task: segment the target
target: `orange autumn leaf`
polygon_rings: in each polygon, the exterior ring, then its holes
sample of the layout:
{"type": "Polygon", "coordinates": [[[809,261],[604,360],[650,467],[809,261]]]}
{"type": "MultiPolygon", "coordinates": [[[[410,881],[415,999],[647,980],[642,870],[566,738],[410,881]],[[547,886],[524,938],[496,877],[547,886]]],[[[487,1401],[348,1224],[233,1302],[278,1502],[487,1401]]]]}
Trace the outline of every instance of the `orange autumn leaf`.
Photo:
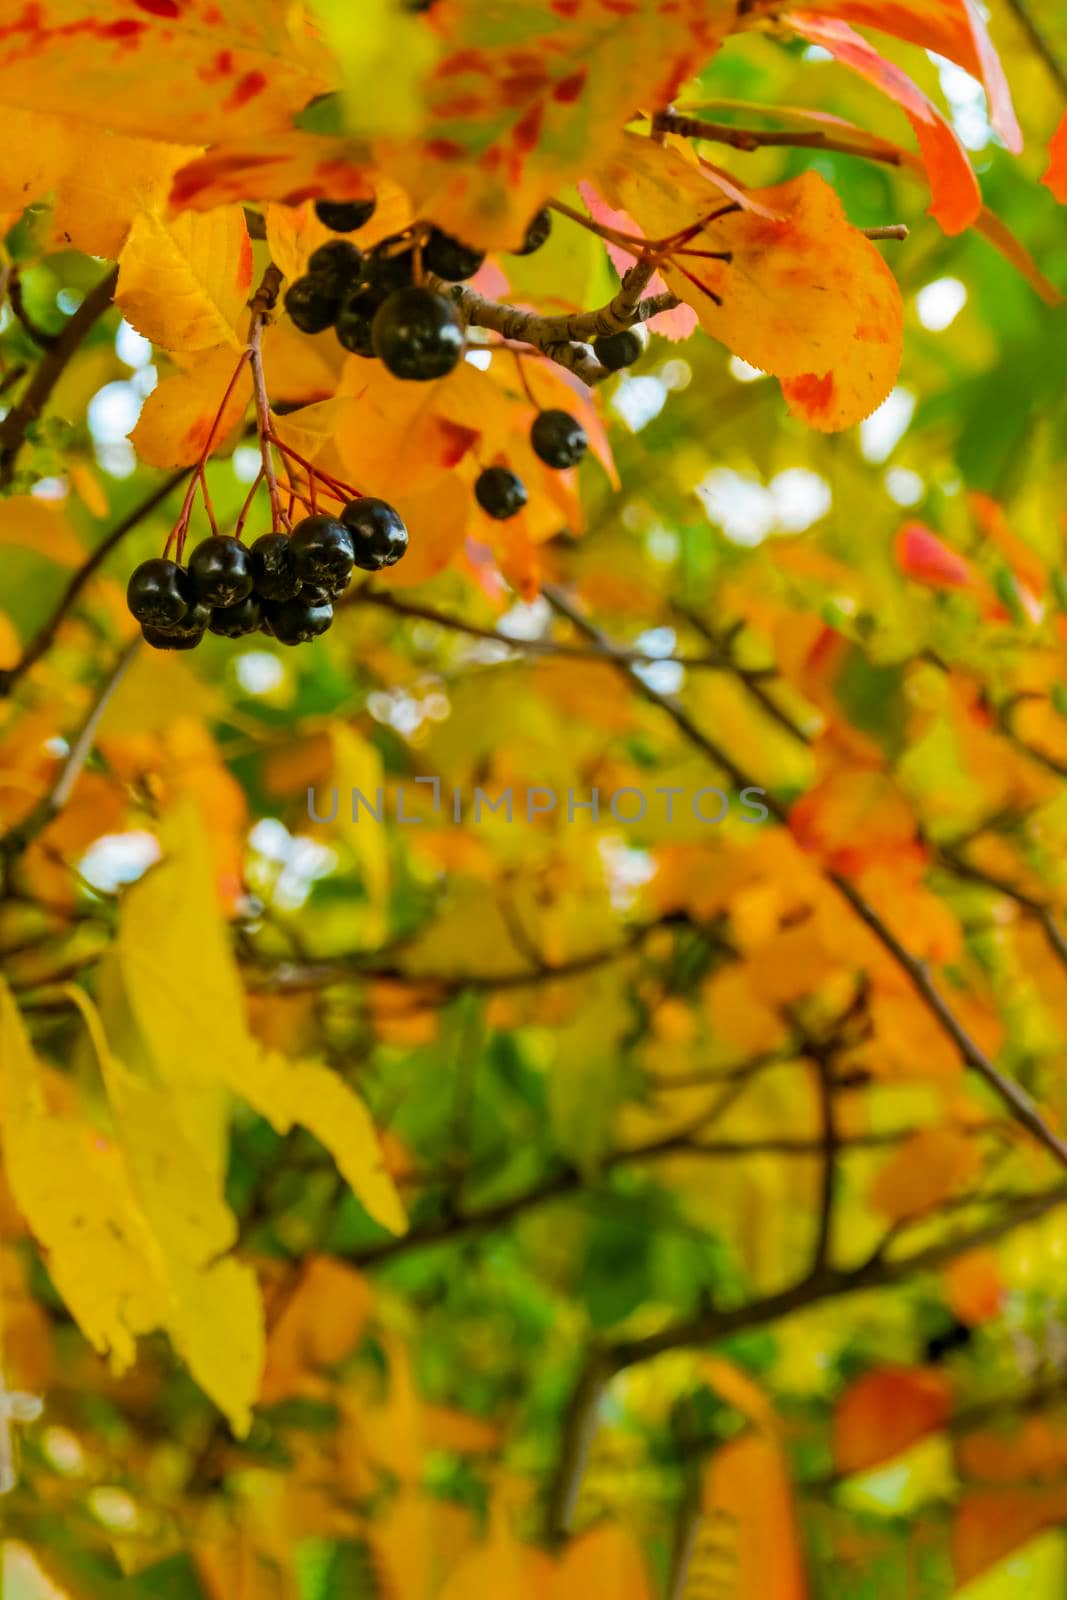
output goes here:
{"type": "Polygon", "coordinates": [[[915,865],[923,860],[914,812],[889,773],[861,768],[831,772],[797,801],[789,813],[789,828],[802,849],[816,855],[835,871],[856,874],[882,861],[906,867],[913,876],[915,865]]]}
{"type": "Polygon", "coordinates": [[[999,1315],[1003,1301],[1004,1289],[996,1255],[992,1250],[984,1249],[969,1252],[956,1258],[944,1270],[943,1279],[947,1303],[957,1318],[971,1327],[993,1320],[999,1315]]]}
{"type": "Polygon", "coordinates": [[[653,1593],[640,1547],[631,1532],[620,1524],[604,1522],[574,1539],[567,1545],[546,1594],[546,1600],[587,1600],[590,1595],[601,1594],[613,1600],[653,1600],[653,1593]]]}
{"type": "Polygon", "coordinates": [[[898,568],[907,577],[934,588],[974,588],[978,586],[978,579],[970,564],[949,547],[940,537],[919,522],[909,522],[901,527],[894,544],[894,554],[898,568]]]}
{"type": "Polygon", "coordinates": [[[1067,1489],[1051,1486],[1027,1485],[1012,1489],[976,1489],[965,1492],[955,1513],[952,1530],[952,1558],[957,1587],[961,1588],[1007,1556],[1028,1543],[1045,1529],[1058,1525],[1067,1517],[1067,1489]]]}
{"type": "Polygon", "coordinates": [[[115,299],[131,326],[165,350],[195,353],[224,343],[240,347],[235,327],[244,308],[252,274],[252,247],[241,207],[222,207],[204,215],[188,212],[169,222],[152,213],[141,213],[135,220],[119,259],[119,276],[115,299]]]}
{"type": "Polygon", "coordinates": [[[1061,204],[1067,204],[1067,113],[1065,111],[1049,144],[1049,165],[1043,176],[1042,181],[1061,204]]]}
{"type": "MultiPolygon", "coordinates": [[[[747,208],[710,220],[688,241],[687,250],[729,253],[728,261],[676,255],[661,269],[670,288],[696,310],[702,327],[749,364],[778,377],[791,410],[811,427],[832,432],[861,421],[883,401],[895,382],[901,355],[903,319],[900,293],[891,272],[873,244],[849,224],[837,195],[817,173],[809,172],[788,182],[747,193],[747,208]]],[[[626,208],[650,238],[665,238],[692,227],[695,218],[710,217],[717,208],[718,191],[708,174],[671,149],[631,136],[617,158],[604,165],[599,182],[610,202],[626,208]]]]}
{"type": "MultiPolygon", "coordinates": [[[[374,1298],[366,1280],[346,1265],[326,1257],[313,1257],[303,1265],[295,1291],[284,1278],[275,1291],[281,1303],[280,1315],[271,1322],[259,1402],[269,1405],[288,1396],[321,1392],[323,1376],[357,1346],[365,1328],[374,1298]]],[[[266,1300],[270,1320],[271,1299],[266,1300]]]]}
{"type": "Polygon", "coordinates": [[[246,363],[234,380],[237,357],[229,345],[194,353],[177,373],[163,378],[146,400],[130,438],[141,460],[155,467],[189,466],[198,460],[210,439],[214,448],[223,444],[241,419],[251,399],[251,379],[246,363]]]}
{"type": "Polygon", "coordinates": [[[701,1503],[705,1521],[697,1536],[715,1540],[720,1527],[737,1595],[759,1596],[761,1600],[806,1600],[808,1588],[785,1455],[779,1444],[766,1434],[747,1433],[715,1452],[704,1474],[701,1503]]]}
{"type": "Polygon", "coordinates": [[[824,19],[798,12],[787,14],[785,19],[802,37],[830,52],[835,59],[884,91],[903,108],[920,145],[932,195],[931,213],[949,235],[961,232],[976,220],[983,204],[978,183],[963,146],[950,123],[902,69],[884,59],[863,37],[841,20],[824,19]]]}
{"type": "Polygon", "coordinates": [[[833,1423],[833,1455],[836,1468],[844,1474],[862,1471],[897,1455],[928,1434],[941,1428],[950,1416],[952,1392],[945,1374],[925,1368],[889,1368],[866,1373],[848,1387],[835,1408],[833,1423]]]}
{"type": "Polygon", "coordinates": [[[920,1129],[901,1144],[879,1171],[871,1188],[870,1202],[874,1210],[892,1223],[921,1216],[964,1188],[980,1169],[981,1157],[975,1141],[961,1130],[947,1125],[920,1129]]]}
{"type": "MultiPolygon", "coordinates": [[[[1022,139],[1004,72],[978,7],[969,0],[805,0],[803,11],[836,18],[889,34],[954,61],[983,83],[989,98],[993,124],[1009,149],[1017,153],[1022,149],[1022,139]]],[[[756,18],[776,0],[758,0],[752,11],[756,18]]]]}

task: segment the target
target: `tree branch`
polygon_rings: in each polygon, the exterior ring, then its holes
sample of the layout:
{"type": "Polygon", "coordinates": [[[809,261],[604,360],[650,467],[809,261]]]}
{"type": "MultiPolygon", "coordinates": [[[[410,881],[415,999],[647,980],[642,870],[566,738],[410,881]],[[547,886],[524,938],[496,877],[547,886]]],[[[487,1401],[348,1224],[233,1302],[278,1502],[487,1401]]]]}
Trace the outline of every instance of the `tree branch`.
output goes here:
{"type": "MultiPolygon", "coordinates": [[[[957,1049],[964,1061],[1010,1109],[1015,1119],[1062,1165],[1067,1167],[1067,1145],[1044,1120],[1033,1101],[1019,1083],[1001,1073],[952,1012],[931,979],[927,966],[913,956],[848,877],[823,865],[822,874],[903,971],[916,994],[957,1049]]],[[[738,789],[762,787],[732,757],[709,737],[676,700],[652,687],[628,662],[620,659],[610,640],[583,616],[558,588],[546,584],[541,590],[548,602],[586,637],[632,682],[644,698],[667,714],[686,740],[722,770],[738,789]]],[[[776,821],[789,828],[788,810],[766,791],[762,800],[776,821]]]]}
{"type": "Polygon", "coordinates": [[[72,356],[88,335],[96,322],[111,305],[118,274],[117,266],[106,274],[86,296],[37,365],[23,395],[0,424],[0,489],[10,485],[16,469],[17,458],[30,427],[39,417],[72,356]]]}
{"type": "Polygon", "coordinates": [[[1062,94],[1067,95],[1067,71],[1033,16],[1028,0],[1005,0],[1036,53],[1046,66],[1052,78],[1062,94]]]}
{"type": "Polygon", "coordinates": [[[19,681],[51,647],[63,621],[94,574],[125,537],[161,504],[188,476],[192,468],[182,468],[167,477],[129,513],[105,537],[71,578],[55,609],[26,647],[19,662],[12,668],[0,674],[0,698],[10,695],[19,681]]]}

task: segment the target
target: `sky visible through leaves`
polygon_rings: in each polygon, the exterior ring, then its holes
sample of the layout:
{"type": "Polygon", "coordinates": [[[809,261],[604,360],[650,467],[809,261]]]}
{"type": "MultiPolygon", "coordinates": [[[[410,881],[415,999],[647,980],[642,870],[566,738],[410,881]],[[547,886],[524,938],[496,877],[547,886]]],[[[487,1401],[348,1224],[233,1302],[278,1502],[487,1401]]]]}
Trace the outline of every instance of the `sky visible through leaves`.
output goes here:
{"type": "Polygon", "coordinates": [[[1067,412],[1067,21],[1053,0],[271,0],[13,0],[0,19],[0,1585],[5,1600],[976,1600],[1053,1600],[1067,1590],[1067,412]],[[209,592],[225,550],[272,536],[290,591],[209,592]],[[165,560],[174,614],[157,633],[130,574],[165,560]],[[328,536],[345,572],[329,593],[317,562],[328,536]]]}

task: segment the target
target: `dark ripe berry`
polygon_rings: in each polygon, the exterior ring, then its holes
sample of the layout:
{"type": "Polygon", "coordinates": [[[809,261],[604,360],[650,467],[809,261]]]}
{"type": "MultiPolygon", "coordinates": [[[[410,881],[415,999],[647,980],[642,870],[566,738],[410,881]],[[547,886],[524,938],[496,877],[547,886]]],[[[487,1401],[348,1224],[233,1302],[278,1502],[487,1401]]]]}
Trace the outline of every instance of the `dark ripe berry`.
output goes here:
{"type": "Polygon", "coordinates": [[[435,227],[431,232],[423,249],[423,265],[431,272],[444,279],[455,282],[462,281],[471,277],[479,270],[485,259],[485,253],[474,249],[435,227]]]}
{"type": "Polygon", "coordinates": [[[269,631],[271,636],[286,645],[295,645],[313,640],[328,630],[333,620],[333,609],[331,604],[307,604],[302,596],[284,602],[268,604],[264,609],[265,620],[264,631],[269,631]]]}
{"type": "Polygon", "coordinates": [[[455,367],[462,355],[464,344],[463,325],[454,306],[442,296],[425,287],[413,287],[397,291],[386,300],[374,318],[372,333],[374,348],[390,372],[401,379],[425,381],[443,377],[455,367]]]}
{"type": "Polygon", "coordinates": [[[215,609],[237,604],[253,591],[253,573],[249,550],[234,537],[213,535],[201,542],[192,553],[189,562],[189,573],[196,593],[215,609]]]}
{"type": "Polygon", "coordinates": [[[177,623],[186,615],[193,598],[187,575],[177,563],[163,558],[153,558],[140,564],[130,576],[127,589],[127,604],[132,615],[140,622],[156,628],[172,626],[177,623]]]}
{"type": "Polygon", "coordinates": [[[293,564],[288,536],[280,533],[268,533],[256,540],[249,551],[255,592],[260,598],[279,601],[293,598],[300,589],[300,579],[293,564]]]}
{"type": "Polygon", "coordinates": [[[310,585],[306,584],[301,587],[299,598],[302,604],[309,606],[319,606],[331,603],[335,597],[326,585],[310,585]]]}
{"type": "Polygon", "coordinates": [[[593,342],[594,352],[601,365],[611,371],[621,370],[636,361],[642,352],[643,346],[640,336],[633,330],[623,330],[618,332],[598,336],[593,342]]]}
{"type": "Polygon", "coordinates": [[[484,470],[475,482],[475,495],[479,505],[492,517],[498,520],[505,520],[517,514],[527,504],[527,491],[521,479],[507,468],[495,466],[484,470]]]}
{"type": "Polygon", "coordinates": [[[410,237],[402,234],[393,234],[382,240],[368,252],[365,262],[365,274],[368,283],[374,288],[388,292],[411,285],[414,278],[414,252],[410,237]]]}
{"type": "Polygon", "coordinates": [[[303,519],[294,527],[290,540],[293,565],[303,584],[326,588],[330,590],[347,585],[353,566],[353,544],[351,535],[342,522],[325,515],[313,515],[303,519]]]}
{"type": "Polygon", "coordinates": [[[201,637],[208,627],[212,617],[212,607],[200,598],[194,596],[184,616],[180,621],[161,630],[176,635],[185,635],[194,634],[201,637]]]}
{"type": "Polygon", "coordinates": [[[362,251],[353,243],[344,239],[334,239],[317,248],[309,257],[307,270],[310,278],[339,297],[360,280],[364,259],[362,251]]]}
{"type": "Polygon", "coordinates": [[[574,466],[583,458],[588,446],[587,435],[577,419],[563,410],[549,409],[539,413],[531,428],[530,441],[535,454],[548,466],[560,470],[574,466]]]}
{"type": "Polygon", "coordinates": [[[258,631],[260,622],[261,604],[257,596],[250,595],[233,606],[215,609],[211,614],[210,631],[217,635],[228,638],[239,638],[258,631]]]}
{"type": "Polygon", "coordinates": [[[305,276],[294,280],[286,293],[284,302],[286,310],[295,326],[301,331],[308,334],[316,334],[331,326],[339,308],[340,291],[324,280],[310,276],[305,276]]]}
{"type": "Polygon", "coordinates": [[[373,215],[376,208],[376,199],[370,199],[347,202],[335,202],[327,200],[319,200],[315,202],[314,211],[319,221],[332,231],[342,233],[352,232],[365,225],[373,215]]]}
{"type": "Polygon", "coordinates": [[[203,638],[203,630],[195,632],[177,632],[161,629],[148,624],[142,624],[142,636],[145,642],[156,650],[183,651],[195,648],[203,638]]]}
{"type": "Polygon", "coordinates": [[[368,286],[363,286],[350,294],[342,304],[335,323],[337,339],[344,349],[367,358],[375,357],[372,339],[372,327],[374,316],[386,297],[382,292],[368,286]]]}
{"type": "Polygon", "coordinates": [[[408,545],[408,533],[404,522],[393,507],[381,499],[367,496],[349,501],[340,513],[341,519],[351,535],[355,565],[363,570],[376,571],[396,564],[406,552],[408,545]]]}
{"type": "Polygon", "coordinates": [[[514,253],[522,256],[532,254],[543,246],[551,233],[552,222],[551,213],[547,208],[543,208],[532,219],[528,225],[522,246],[514,253]]]}

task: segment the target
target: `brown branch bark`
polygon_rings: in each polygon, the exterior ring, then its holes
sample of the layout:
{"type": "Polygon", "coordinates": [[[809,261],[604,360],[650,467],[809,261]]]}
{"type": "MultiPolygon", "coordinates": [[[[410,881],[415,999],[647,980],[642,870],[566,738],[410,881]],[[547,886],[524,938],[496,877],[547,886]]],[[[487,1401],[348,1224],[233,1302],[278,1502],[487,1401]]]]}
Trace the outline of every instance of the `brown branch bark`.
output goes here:
{"type": "MultiPolygon", "coordinates": [[[[903,971],[916,994],[969,1066],[1011,1111],[1013,1116],[1061,1165],[1067,1167],[1067,1143],[1052,1130],[1022,1086],[1002,1073],[974,1040],[945,1001],[933,981],[926,965],[914,957],[868,902],[850,879],[824,866],[822,874],[903,971]]],[[[610,640],[584,617],[559,589],[547,584],[542,591],[550,604],[627,676],[644,698],[666,713],[688,742],[727,775],[738,789],[762,787],[737,762],[699,727],[677,701],[650,686],[630,664],[619,659],[610,640]]],[[[767,792],[762,801],[781,826],[789,826],[788,811],[767,792]]]]}
{"type": "Polygon", "coordinates": [[[18,456],[29,429],[45,408],[55,386],[71,358],[98,320],[111,305],[118,274],[117,267],[109,271],[90,291],[38,363],[23,394],[0,424],[0,488],[7,487],[14,476],[18,456]]]}

